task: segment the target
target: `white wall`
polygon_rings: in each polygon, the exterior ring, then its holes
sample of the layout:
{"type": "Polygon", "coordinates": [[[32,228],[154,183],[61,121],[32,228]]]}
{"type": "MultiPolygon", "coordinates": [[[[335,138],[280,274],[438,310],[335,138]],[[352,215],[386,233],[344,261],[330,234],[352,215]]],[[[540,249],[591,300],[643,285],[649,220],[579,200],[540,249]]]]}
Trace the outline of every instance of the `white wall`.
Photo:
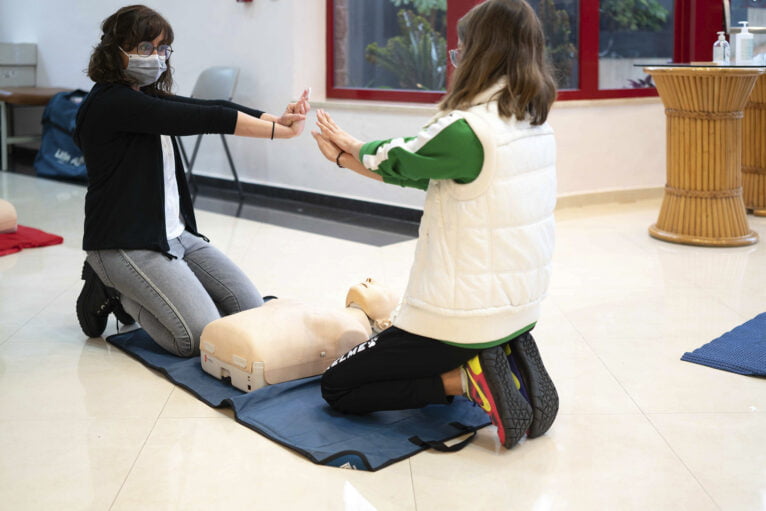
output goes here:
{"type": "MultiPolygon", "coordinates": [[[[177,93],[189,94],[200,71],[210,65],[238,65],[241,70],[235,101],[277,114],[308,85],[312,86],[314,104],[330,111],[341,125],[363,140],[414,134],[434,111],[428,106],[399,106],[374,108],[349,102],[325,101],[325,0],[255,0],[251,3],[240,3],[233,0],[145,0],[145,4],[159,11],[170,21],[176,33],[173,61],[177,93]]],[[[665,173],[665,120],[659,99],[613,101],[563,102],[555,106],[550,117],[559,145],[559,195],[568,195],[663,186],[665,173]]],[[[89,89],[91,84],[84,73],[91,49],[98,41],[101,21],[128,1],[106,0],[1,0],[0,5],[0,41],[38,43],[38,85],[89,89]]],[[[300,139],[272,141],[228,137],[241,179],[246,181],[398,205],[421,207],[422,192],[381,185],[338,168],[322,159],[307,131],[300,139]]],[[[223,152],[216,137],[205,137],[195,173],[230,178],[223,152]]]]}
{"type": "Polygon", "coordinates": [[[658,97],[639,99],[561,102],[555,104],[549,119],[557,134],[558,152],[558,173],[559,195],[565,196],[590,193],[661,187],[665,185],[666,139],[664,108],[658,97]]]}

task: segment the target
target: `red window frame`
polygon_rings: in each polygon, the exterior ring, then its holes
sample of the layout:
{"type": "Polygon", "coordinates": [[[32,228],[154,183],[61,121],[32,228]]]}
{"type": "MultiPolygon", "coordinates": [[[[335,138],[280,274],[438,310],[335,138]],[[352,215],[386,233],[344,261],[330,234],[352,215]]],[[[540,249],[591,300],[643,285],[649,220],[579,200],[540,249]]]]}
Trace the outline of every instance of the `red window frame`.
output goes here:
{"type": "MultiPolygon", "coordinates": [[[[579,67],[580,89],[558,91],[558,100],[629,98],[658,96],[655,88],[620,89],[598,89],[599,3],[591,0],[579,0],[579,67]]],[[[676,0],[674,20],[674,62],[706,61],[710,59],[711,44],[709,35],[714,34],[723,27],[723,2],[688,0],[676,0]]],[[[443,93],[421,91],[336,88],[333,82],[334,68],[334,15],[333,0],[326,0],[326,88],[327,98],[428,103],[436,103],[443,97],[443,93]]],[[[447,48],[457,48],[456,23],[463,15],[482,0],[448,0],[447,19],[447,48]]],[[[448,65],[448,73],[452,72],[448,65]]]]}
{"type": "Polygon", "coordinates": [[[674,61],[684,63],[695,61],[710,61],[712,57],[712,42],[715,38],[715,34],[719,31],[724,30],[728,31],[724,20],[723,1],[676,0],[675,35],[675,44],[674,61]]]}

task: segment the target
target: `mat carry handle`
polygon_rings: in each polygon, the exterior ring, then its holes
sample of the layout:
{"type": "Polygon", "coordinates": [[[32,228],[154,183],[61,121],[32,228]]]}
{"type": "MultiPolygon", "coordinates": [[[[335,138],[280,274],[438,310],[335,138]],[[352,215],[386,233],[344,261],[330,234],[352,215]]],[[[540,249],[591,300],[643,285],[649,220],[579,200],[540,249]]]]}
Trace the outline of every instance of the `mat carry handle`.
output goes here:
{"type": "Polygon", "coordinates": [[[448,446],[444,441],[427,441],[422,439],[418,436],[412,436],[407,440],[420,447],[431,448],[440,452],[456,452],[462,449],[472,442],[476,436],[477,430],[458,422],[452,422],[448,424],[454,427],[464,433],[472,433],[471,435],[457,443],[448,446]]]}

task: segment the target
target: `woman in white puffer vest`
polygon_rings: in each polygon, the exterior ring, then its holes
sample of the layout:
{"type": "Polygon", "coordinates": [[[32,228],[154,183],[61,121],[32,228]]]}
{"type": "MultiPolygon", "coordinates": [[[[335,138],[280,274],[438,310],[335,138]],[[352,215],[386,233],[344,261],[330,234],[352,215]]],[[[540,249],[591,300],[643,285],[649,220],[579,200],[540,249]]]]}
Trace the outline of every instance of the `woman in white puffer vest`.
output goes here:
{"type": "Polygon", "coordinates": [[[533,9],[524,0],[488,0],[471,9],[458,23],[459,48],[449,53],[456,67],[449,91],[440,104],[440,112],[417,136],[363,143],[345,132],[323,110],[318,113],[319,132],[312,133],[325,157],[341,166],[380,181],[427,190],[415,256],[407,288],[393,325],[334,363],[322,376],[322,395],[334,409],[349,413],[421,407],[433,403],[449,403],[454,395],[464,395],[484,408],[497,428],[500,442],[510,449],[523,435],[540,436],[550,427],[558,409],[558,396],[529,331],[535,326],[549,282],[554,238],[554,211],[556,192],[555,139],[546,119],[557,92],[546,60],[542,27],[533,9]]]}

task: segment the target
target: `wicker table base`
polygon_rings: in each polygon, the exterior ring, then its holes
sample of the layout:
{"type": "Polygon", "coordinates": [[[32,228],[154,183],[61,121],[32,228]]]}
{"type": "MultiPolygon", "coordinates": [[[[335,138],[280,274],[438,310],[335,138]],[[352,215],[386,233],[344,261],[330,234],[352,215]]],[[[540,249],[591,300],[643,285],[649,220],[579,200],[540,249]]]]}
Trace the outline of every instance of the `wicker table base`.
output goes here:
{"type": "Polygon", "coordinates": [[[743,197],[741,166],[742,160],[741,150],[743,109],[762,70],[750,69],[680,67],[648,67],[644,70],[653,77],[666,110],[667,161],[665,194],[657,222],[649,228],[650,235],[661,240],[678,243],[708,246],[740,246],[758,242],[758,234],[749,229],[743,197]]]}
{"type": "Polygon", "coordinates": [[[757,81],[745,110],[745,114],[743,122],[743,148],[742,163],[743,185],[743,197],[746,209],[757,216],[766,216],[766,74],[763,74],[757,81]]]}

